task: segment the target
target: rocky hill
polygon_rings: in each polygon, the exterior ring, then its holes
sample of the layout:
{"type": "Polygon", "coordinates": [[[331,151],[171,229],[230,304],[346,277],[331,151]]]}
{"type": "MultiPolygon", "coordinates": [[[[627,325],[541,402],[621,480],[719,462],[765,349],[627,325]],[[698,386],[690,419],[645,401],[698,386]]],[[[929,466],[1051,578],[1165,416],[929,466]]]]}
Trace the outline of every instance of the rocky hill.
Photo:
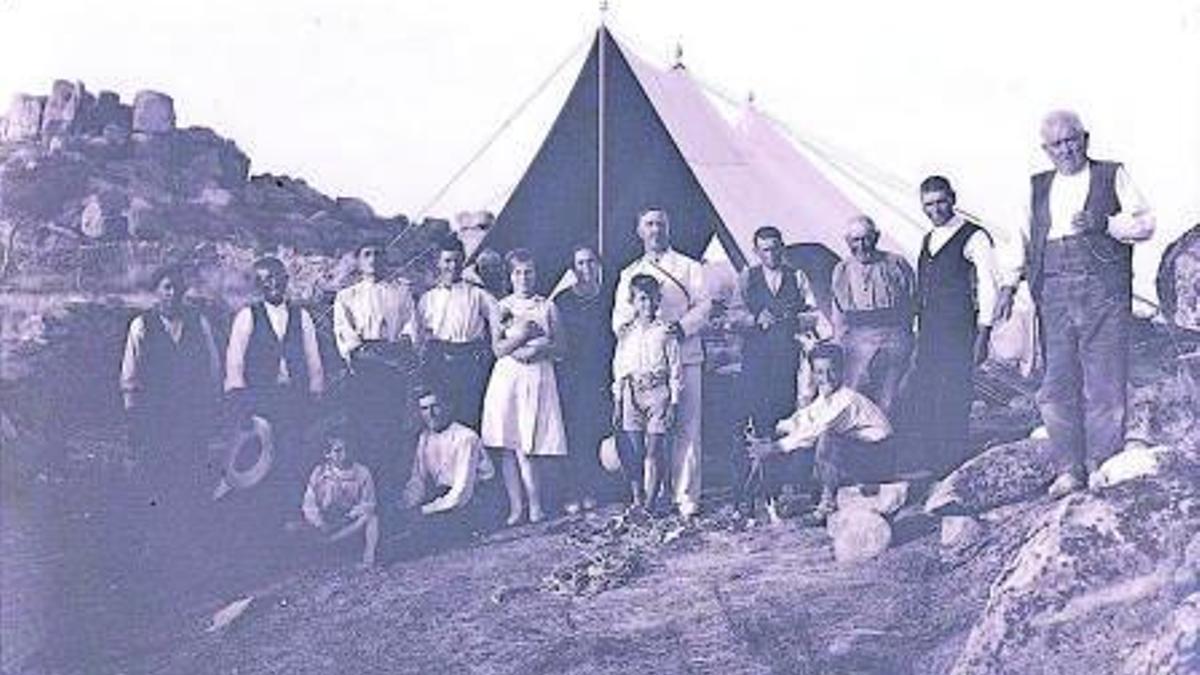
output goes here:
{"type": "MultiPolygon", "coordinates": [[[[251,161],[236,143],[205,127],[177,128],[174,101],[162,92],[140,91],[130,105],[108,90],[93,96],[81,82],[55,81],[48,96],[16,95],[0,123],[0,355],[0,410],[5,440],[27,432],[37,437],[69,435],[72,428],[93,428],[102,420],[119,418],[114,380],[127,321],[135,309],[150,303],[143,284],[162,263],[180,263],[190,267],[194,295],[220,333],[233,310],[251,296],[250,262],[266,252],[281,256],[292,274],[292,294],[325,315],[334,291],[347,283],[353,272],[352,251],[368,238],[394,242],[388,253],[408,277],[421,282],[434,238],[450,232],[447,221],[431,219],[412,224],[406,216],[381,217],[361,198],[327,196],[300,179],[284,175],[250,174],[251,161]]],[[[26,463],[6,461],[6,470],[26,463]]],[[[14,445],[29,452],[30,443],[14,445]]]]}

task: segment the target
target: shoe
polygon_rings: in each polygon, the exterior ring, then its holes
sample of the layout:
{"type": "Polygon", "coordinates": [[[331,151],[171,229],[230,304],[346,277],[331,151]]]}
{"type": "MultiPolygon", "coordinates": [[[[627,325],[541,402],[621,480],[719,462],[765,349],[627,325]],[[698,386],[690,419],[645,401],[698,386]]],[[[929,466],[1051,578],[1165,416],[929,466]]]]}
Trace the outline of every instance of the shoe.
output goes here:
{"type": "Polygon", "coordinates": [[[563,508],[564,512],[568,515],[577,515],[581,510],[581,503],[572,501],[565,504],[563,508]]]}
{"type": "Polygon", "coordinates": [[[1052,499],[1059,499],[1082,488],[1082,482],[1074,473],[1068,472],[1059,475],[1048,488],[1048,496],[1052,499]]]}
{"type": "Polygon", "coordinates": [[[594,510],[597,506],[597,502],[595,498],[589,496],[584,498],[581,505],[583,510],[594,510]]]}
{"type": "Polygon", "coordinates": [[[769,523],[772,525],[777,525],[782,524],[783,520],[779,512],[779,508],[777,504],[774,500],[770,500],[765,504],[765,508],[769,523]]]}
{"type": "Polygon", "coordinates": [[[678,511],[681,516],[685,518],[690,518],[696,516],[699,510],[698,504],[690,500],[682,501],[678,504],[678,511]]]}

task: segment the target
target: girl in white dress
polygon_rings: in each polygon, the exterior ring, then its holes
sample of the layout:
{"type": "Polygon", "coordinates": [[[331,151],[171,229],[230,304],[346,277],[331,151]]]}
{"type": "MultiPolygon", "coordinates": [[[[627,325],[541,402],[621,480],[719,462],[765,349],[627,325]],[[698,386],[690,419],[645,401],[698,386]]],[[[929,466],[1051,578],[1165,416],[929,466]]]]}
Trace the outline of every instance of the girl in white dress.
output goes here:
{"type": "Polygon", "coordinates": [[[500,301],[500,323],[492,327],[493,349],[497,358],[485,395],[481,428],[482,443],[486,446],[507,450],[502,457],[502,472],[510,506],[508,525],[516,525],[524,515],[522,489],[529,501],[529,522],[538,522],[544,518],[534,457],[566,456],[567,447],[553,363],[560,349],[559,320],[553,303],[535,294],[536,272],[532,257],[526,249],[516,249],[507,256],[514,292],[500,301]]]}

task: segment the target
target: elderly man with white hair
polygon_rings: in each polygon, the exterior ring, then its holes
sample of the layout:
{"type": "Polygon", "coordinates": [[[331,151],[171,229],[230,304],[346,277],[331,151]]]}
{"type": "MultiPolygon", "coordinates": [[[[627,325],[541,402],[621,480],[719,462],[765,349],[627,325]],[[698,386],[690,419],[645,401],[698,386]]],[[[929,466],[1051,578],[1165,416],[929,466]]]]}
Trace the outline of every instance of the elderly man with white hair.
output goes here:
{"type": "Polygon", "coordinates": [[[867,396],[886,412],[891,410],[902,379],[910,364],[914,345],[912,331],[914,314],[915,274],[910,264],[901,256],[878,248],[880,233],[874,221],[866,215],[858,215],[848,222],[845,237],[851,256],[835,265],[832,276],[832,316],[836,337],[846,353],[845,378],[847,386],[867,396]]]}
{"type": "Polygon", "coordinates": [[[1024,267],[1013,272],[998,301],[997,317],[1008,318],[1017,281],[1023,276],[1029,283],[1043,328],[1046,368],[1037,399],[1054,451],[1061,461],[1059,475],[1049,489],[1053,497],[1081,488],[1091,472],[1123,447],[1126,415],[1126,390],[1132,284],[1132,245],[1153,236],[1155,218],[1121,163],[1091,159],[1088,154],[1089,136],[1076,112],[1055,110],[1045,117],[1041,127],[1042,146],[1055,168],[1032,176],[1029,228],[1022,238],[1025,245],[1024,267]]]}

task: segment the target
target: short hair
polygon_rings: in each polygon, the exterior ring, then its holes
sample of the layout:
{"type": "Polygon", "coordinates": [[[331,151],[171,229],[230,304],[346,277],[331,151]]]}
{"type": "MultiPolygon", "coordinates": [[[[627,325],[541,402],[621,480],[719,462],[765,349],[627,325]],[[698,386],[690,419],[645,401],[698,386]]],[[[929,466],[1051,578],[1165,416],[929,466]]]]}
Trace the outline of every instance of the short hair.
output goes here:
{"type": "Polygon", "coordinates": [[[465,248],[461,240],[454,236],[446,236],[438,238],[437,247],[438,253],[447,252],[453,252],[465,256],[465,248]]]}
{"type": "Polygon", "coordinates": [[[510,271],[518,265],[536,265],[531,251],[526,248],[517,248],[508,252],[508,254],[504,257],[510,271]]]}
{"type": "Polygon", "coordinates": [[[759,239],[772,239],[783,243],[783,236],[781,231],[775,226],[768,225],[757,228],[754,232],[753,240],[756,244],[759,239]]]}
{"type": "Polygon", "coordinates": [[[656,278],[648,274],[641,273],[633,276],[630,282],[630,296],[632,297],[634,291],[638,290],[653,298],[661,299],[661,284],[656,278]]]}
{"type": "Polygon", "coordinates": [[[644,208],[639,211],[637,217],[638,224],[647,214],[654,212],[661,213],[665,222],[669,225],[670,221],[668,213],[666,209],[659,206],[652,205],[644,208]]]}
{"type": "Polygon", "coordinates": [[[1040,129],[1041,134],[1045,137],[1051,128],[1058,126],[1064,126],[1079,133],[1086,133],[1086,129],[1077,113],[1071,110],[1065,109],[1051,111],[1043,118],[1040,129]]]}
{"type": "Polygon", "coordinates": [[[954,191],[949,180],[945,177],[940,175],[930,175],[920,182],[919,192],[924,193],[938,191],[947,192],[953,196],[954,191]]]}
{"type": "Polygon", "coordinates": [[[482,248],[475,255],[475,263],[477,267],[491,265],[504,265],[504,260],[500,254],[496,250],[489,248],[482,248]]]}
{"type": "Polygon", "coordinates": [[[385,253],[388,247],[388,243],[380,239],[368,239],[361,242],[355,249],[355,257],[359,256],[365,250],[369,248],[377,249],[385,253]]]}
{"type": "Polygon", "coordinates": [[[845,356],[843,348],[836,343],[828,342],[824,342],[816,345],[809,352],[808,359],[811,364],[818,360],[827,360],[836,365],[840,371],[844,368],[845,356]]]}
{"type": "Polygon", "coordinates": [[[585,251],[590,253],[599,260],[599,255],[593,246],[585,243],[579,243],[571,248],[571,255],[572,261],[581,252],[585,251]]]}
{"type": "Polygon", "coordinates": [[[164,279],[170,279],[178,286],[186,289],[188,285],[187,275],[185,267],[180,264],[176,263],[163,266],[154,271],[150,280],[150,289],[157,289],[164,279]]]}
{"type": "Polygon", "coordinates": [[[275,273],[286,275],[286,267],[282,261],[278,258],[273,256],[264,256],[255,260],[252,264],[252,269],[257,270],[261,269],[275,273]]]}

